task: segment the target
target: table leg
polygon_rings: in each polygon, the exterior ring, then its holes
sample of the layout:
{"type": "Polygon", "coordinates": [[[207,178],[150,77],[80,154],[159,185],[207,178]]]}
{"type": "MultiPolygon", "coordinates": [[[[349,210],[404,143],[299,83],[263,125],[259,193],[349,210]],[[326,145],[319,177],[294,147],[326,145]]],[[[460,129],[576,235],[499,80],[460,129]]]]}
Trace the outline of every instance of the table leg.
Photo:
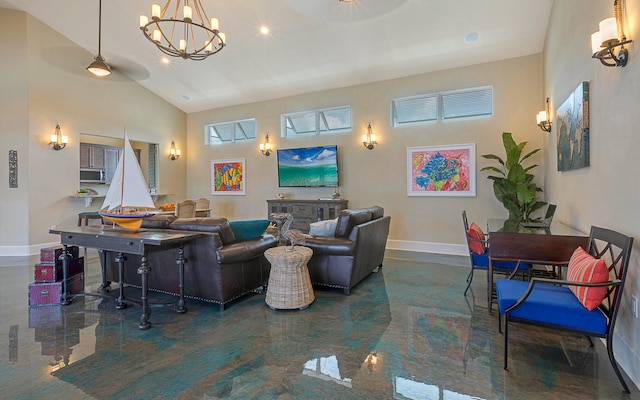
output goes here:
{"type": "Polygon", "coordinates": [[[68,293],[67,283],[68,273],[69,261],[71,257],[68,251],[68,248],[66,244],[63,244],[62,252],[59,258],[62,262],[63,278],[61,300],[61,305],[67,305],[71,303],[71,298],[69,298],[68,293]]]}
{"type": "Polygon", "coordinates": [[[179,313],[184,313],[188,310],[185,306],[184,291],[184,266],[185,262],[184,253],[184,245],[180,245],[176,262],[179,267],[179,293],[180,291],[179,301],[176,310],[179,313]]]}
{"type": "Polygon", "coordinates": [[[127,303],[125,303],[124,290],[124,283],[123,285],[124,277],[124,264],[127,259],[123,253],[117,253],[119,254],[115,257],[115,261],[118,265],[119,283],[119,296],[116,301],[116,309],[124,309],[127,307],[127,303]]]}
{"type": "Polygon", "coordinates": [[[488,311],[490,315],[492,313],[492,309],[493,287],[493,263],[491,257],[488,258],[487,279],[487,287],[488,307],[488,311]]]}
{"type": "Polygon", "coordinates": [[[106,251],[102,249],[99,249],[98,252],[99,252],[101,268],[102,278],[101,284],[99,288],[98,289],[98,293],[103,294],[105,294],[109,292],[110,284],[111,283],[106,281],[106,251]]]}
{"type": "Polygon", "coordinates": [[[139,324],[139,328],[143,330],[149,329],[151,327],[151,323],[149,320],[151,313],[150,308],[148,304],[148,274],[150,270],[147,264],[147,258],[144,254],[141,259],[141,264],[138,269],[137,273],[141,275],[142,287],[142,292],[141,296],[142,306],[143,312],[141,317],[141,321],[139,324]]]}

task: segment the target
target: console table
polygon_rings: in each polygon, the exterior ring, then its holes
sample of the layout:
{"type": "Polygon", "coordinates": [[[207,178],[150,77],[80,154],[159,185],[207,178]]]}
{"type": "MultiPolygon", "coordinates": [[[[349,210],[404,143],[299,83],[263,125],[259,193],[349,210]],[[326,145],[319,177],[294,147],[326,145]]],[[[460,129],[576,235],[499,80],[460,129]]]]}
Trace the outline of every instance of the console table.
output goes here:
{"type": "MultiPolygon", "coordinates": [[[[107,287],[105,271],[105,251],[111,251],[119,253],[115,260],[119,264],[120,280],[120,295],[116,302],[116,308],[125,308],[122,279],[126,258],[125,254],[142,255],[141,264],[136,272],[141,275],[142,287],[141,301],[143,312],[139,325],[139,329],[147,329],[152,325],[149,320],[151,313],[148,301],[148,273],[152,270],[147,264],[147,256],[148,246],[167,247],[175,247],[179,248],[176,262],[179,267],[179,279],[180,297],[175,311],[182,313],[186,312],[184,297],[184,244],[203,235],[197,232],[183,232],[160,230],[142,229],[136,232],[132,232],[100,226],[82,226],[72,228],[51,230],[50,233],[60,235],[60,241],[63,246],[63,251],[61,257],[63,268],[63,279],[66,283],[70,256],[67,250],[67,246],[71,245],[94,248],[100,251],[102,275],[101,291],[107,287]]],[[[61,302],[64,306],[70,303],[75,294],[70,297],[65,284],[62,291],[61,302]]]]}
{"type": "Polygon", "coordinates": [[[294,219],[290,228],[299,230],[305,233],[309,233],[310,223],[324,220],[337,218],[342,210],[348,208],[348,200],[343,199],[293,200],[286,200],[274,199],[272,200],[267,200],[268,206],[267,217],[273,213],[288,213],[292,215],[294,219]]]}

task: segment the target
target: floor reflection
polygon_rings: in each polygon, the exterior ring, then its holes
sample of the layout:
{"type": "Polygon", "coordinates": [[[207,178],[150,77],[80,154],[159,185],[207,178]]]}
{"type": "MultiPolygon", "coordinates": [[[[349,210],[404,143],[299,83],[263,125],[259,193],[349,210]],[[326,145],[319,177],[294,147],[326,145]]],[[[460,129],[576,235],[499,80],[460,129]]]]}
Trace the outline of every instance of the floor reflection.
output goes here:
{"type": "MultiPolygon", "coordinates": [[[[546,397],[557,399],[622,399],[620,385],[610,369],[603,346],[597,341],[595,350],[586,346],[584,338],[538,330],[534,335],[514,328],[509,371],[502,370],[502,338],[497,332],[497,315],[489,315],[481,302],[474,302],[473,292],[463,297],[467,267],[393,259],[387,259],[382,270],[369,276],[347,296],[335,290],[316,290],[316,300],[307,310],[273,311],[265,305],[263,292],[237,300],[223,313],[214,305],[189,299],[187,314],[177,314],[169,308],[153,308],[153,328],[143,332],[136,327],[141,313],[139,305],[116,311],[114,299],[78,297],[68,306],[27,307],[26,287],[33,278],[33,260],[13,261],[11,266],[0,263],[0,331],[4,339],[0,344],[0,398],[23,399],[37,398],[43,389],[50,398],[98,399],[163,398],[194,399],[436,399],[442,400],[531,399],[546,397]]],[[[86,290],[95,290],[100,282],[97,254],[88,261],[86,290]]],[[[151,300],[166,301],[173,297],[153,292],[151,300]]],[[[483,293],[483,279],[478,279],[472,287],[476,293],[483,293]]],[[[139,297],[138,289],[126,288],[126,297],[139,297]]],[[[638,389],[624,399],[640,400],[638,389]]]]}

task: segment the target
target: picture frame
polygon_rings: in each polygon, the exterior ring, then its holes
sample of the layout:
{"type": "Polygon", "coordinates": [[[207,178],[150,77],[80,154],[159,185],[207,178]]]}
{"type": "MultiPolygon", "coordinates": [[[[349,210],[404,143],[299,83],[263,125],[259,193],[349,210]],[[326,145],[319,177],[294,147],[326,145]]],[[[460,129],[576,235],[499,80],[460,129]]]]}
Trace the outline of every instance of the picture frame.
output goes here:
{"type": "Polygon", "coordinates": [[[407,148],[407,196],[441,196],[476,197],[476,166],[475,143],[467,144],[414,147],[407,148]]]}
{"type": "Polygon", "coordinates": [[[246,166],[244,158],[237,158],[233,159],[211,160],[211,181],[212,195],[246,195],[246,166]]]}
{"type": "Polygon", "coordinates": [[[589,83],[585,81],[580,83],[564,102],[556,111],[557,155],[557,171],[564,171],[587,167],[590,165],[589,112],[589,83]]]}

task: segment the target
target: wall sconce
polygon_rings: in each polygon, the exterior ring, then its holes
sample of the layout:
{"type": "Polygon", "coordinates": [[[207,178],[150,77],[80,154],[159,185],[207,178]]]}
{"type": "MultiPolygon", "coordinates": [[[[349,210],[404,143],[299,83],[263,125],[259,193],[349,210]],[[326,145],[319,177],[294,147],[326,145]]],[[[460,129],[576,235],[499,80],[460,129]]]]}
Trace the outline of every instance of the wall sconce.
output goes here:
{"type": "Polygon", "coordinates": [[[600,60],[603,65],[610,67],[623,67],[627,64],[628,58],[628,52],[624,45],[632,42],[632,40],[627,40],[623,30],[622,4],[622,0],[614,0],[614,17],[609,18],[602,20],[599,24],[599,30],[591,35],[592,57],[600,60]]]}
{"type": "Polygon", "coordinates": [[[59,124],[56,124],[55,133],[51,135],[51,140],[49,144],[52,145],[53,149],[56,150],[60,150],[66,147],[66,145],[68,142],[68,136],[64,135],[61,134],[61,130],[59,124]]]}
{"type": "Polygon", "coordinates": [[[374,148],[374,147],[377,143],[376,139],[375,134],[372,133],[372,128],[369,122],[367,129],[367,133],[362,135],[362,140],[363,144],[366,148],[370,150],[374,148]]]}
{"type": "Polygon", "coordinates": [[[546,103],[546,107],[545,111],[540,111],[537,115],[537,124],[543,131],[550,132],[551,130],[551,123],[549,115],[549,99],[547,96],[546,103]]]}
{"type": "Polygon", "coordinates": [[[271,146],[270,146],[268,134],[265,137],[265,142],[260,144],[259,146],[260,150],[263,155],[268,156],[271,154],[271,146]]]}
{"type": "Polygon", "coordinates": [[[181,153],[180,149],[176,149],[174,141],[171,142],[169,158],[172,160],[176,160],[179,158],[181,153]]]}

